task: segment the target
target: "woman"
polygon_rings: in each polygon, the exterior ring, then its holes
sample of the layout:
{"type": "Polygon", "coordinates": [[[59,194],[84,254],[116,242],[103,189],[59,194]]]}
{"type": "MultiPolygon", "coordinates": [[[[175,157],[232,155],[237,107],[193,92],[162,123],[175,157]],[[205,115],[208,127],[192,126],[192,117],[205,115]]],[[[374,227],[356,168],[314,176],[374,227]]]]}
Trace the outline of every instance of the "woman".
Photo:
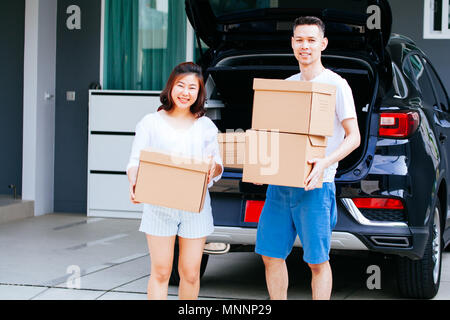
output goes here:
{"type": "MultiPolygon", "coordinates": [[[[206,93],[201,68],[193,63],[183,63],[174,68],[162,93],[160,98],[162,105],[157,112],[147,115],[137,124],[136,133],[127,170],[128,177],[130,184],[130,195],[132,203],[136,203],[134,191],[139,162],[140,151],[148,147],[172,154],[176,154],[187,157],[202,158],[208,158],[213,161],[208,180],[208,187],[221,178],[223,170],[222,160],[220,156],[217,138],[218,129],[210,119],[205,116],[204,104],[206,99],[206,93]]],[[[148,299],[167,299],[168,284],[172,268],[175,240],[178,235],[179,249],[179,273],[180,277],[179,292],[179,299],[197,299],[200,285],[200,266],[206,239],[214,230],[209,193],[207,191],[204,207],[200,214],[157,206],[145,204],[141,223],[139,231],[146,233],[151,261],[151,273],[148,285],[148,299]]]]}

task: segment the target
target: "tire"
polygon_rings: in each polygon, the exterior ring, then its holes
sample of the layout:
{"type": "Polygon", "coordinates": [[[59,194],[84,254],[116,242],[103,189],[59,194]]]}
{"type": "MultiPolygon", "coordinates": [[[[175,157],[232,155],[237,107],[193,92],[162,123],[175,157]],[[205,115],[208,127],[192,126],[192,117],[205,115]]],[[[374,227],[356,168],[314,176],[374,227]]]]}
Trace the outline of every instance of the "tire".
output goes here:
{"type": "MultiPolygon", "coordinates": [[[[169,281],[169,284],[172,285],[178,286],[180,281],[180,278],[178,270],[178,263],[179,251],[178,242],[176,242],[174,250],[174,256],[171,274],[169,281]]],[[[209,255],[205,254],[203,254],[200,269],[200,279],[201,279],[206,269],[209,257],[209,255]]]]}
{"type": "Polygon", "coordinates": [[[425,299],[430,299],[436,296],[439,289],[440,282],[443,246],[441,222],[441,209],[439,200],[437,199],[429,225],[429,237],[426,246],[423,258],[419,260],[412,260],[408,258],[399,257],[397,263],[397,270],[398,288],[402,296],[406,298],[425,299]]]}

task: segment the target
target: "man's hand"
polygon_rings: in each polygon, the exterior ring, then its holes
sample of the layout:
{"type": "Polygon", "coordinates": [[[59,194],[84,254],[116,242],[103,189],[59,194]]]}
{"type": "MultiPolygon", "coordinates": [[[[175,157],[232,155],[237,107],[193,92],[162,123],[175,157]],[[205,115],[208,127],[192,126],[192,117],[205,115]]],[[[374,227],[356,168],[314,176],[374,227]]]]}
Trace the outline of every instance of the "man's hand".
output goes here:
{"type": "Polygon", "coordinates": [[[308,177],[305,182],[305,191],[313,190],[316,186],[320,177],[323,176],[324,170],[333,164],[340,161],[346,157],[361,144],[361,139],[357,119],[355,118],[350,118],[342,121],[341,123],[345,131],[345,139],[338,148],[324,159],[313,159],[307,162],[313,165],[313,169],[308,177]]]}
{"type": "Polygon", "coordinates": [[[313,158],[315,159],[308,160],[308,163],[313,165],[313,168],[310,174],[305,181],[305,191],[309,191],[314,190],[317,186],[321,177],[323,176],[324,172],[327,167],[327,161],[324,159],[313,158]]]}

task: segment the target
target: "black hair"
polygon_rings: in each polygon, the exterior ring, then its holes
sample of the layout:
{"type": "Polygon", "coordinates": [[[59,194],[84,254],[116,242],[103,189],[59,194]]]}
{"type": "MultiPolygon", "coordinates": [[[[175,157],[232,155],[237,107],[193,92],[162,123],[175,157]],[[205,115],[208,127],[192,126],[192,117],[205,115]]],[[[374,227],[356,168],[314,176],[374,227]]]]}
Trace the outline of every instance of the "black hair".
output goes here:
{"type": "Polygon", "coordinates": [[[314,16],[303,16],[298,18],[294,21],[293,32],[294,34],[296,29],[296,28],[301,25],[315,25],[319,27],[325,37],[325,32],[326,30],[324,22],[319,18],[314,16]]]}
{"type": "Polygon", "coordinates": [[[204,106],[206,99],[206,93],[202,71],[200,66],[191,62],[185,62],[176,66],[173,70],[167,82],[166,86],[160,95],[160,100],[162,104],[158,111],[162,109],[169,111],[174,107],[174,103],[171,96],[171,93],[177,79],[182,76],[188,74],[195,74],[199,82],[199,91],[197,99],[195,103],[191,106],[190,110],[193,115],[197,118],[204,116],[206,112],[204,106]]]}

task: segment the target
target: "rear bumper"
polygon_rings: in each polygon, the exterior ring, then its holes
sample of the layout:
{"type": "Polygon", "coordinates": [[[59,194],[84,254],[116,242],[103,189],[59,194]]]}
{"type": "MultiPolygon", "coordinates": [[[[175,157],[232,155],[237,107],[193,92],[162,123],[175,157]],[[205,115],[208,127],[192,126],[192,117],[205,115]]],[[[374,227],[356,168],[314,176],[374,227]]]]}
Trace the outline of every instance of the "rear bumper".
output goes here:
{"type": "Polygon", "coordinates": [[[424,253],[429,234],[429,227],[409,227],[406,223],[398,222],[379,222],[371,221],[365,218],[351,200],[345,199],[338,199],[338,221],[334,230],[340,232],[348,232],[354,235],[371,251],[391,255],[395,255],[407,257],[411,259],[421,259],[424,253]]]}
{"type": "MultiPolygon", "coordinates": [[[[215,227],[214,233],[207,238],[207,242],[220,242],[232,244],[247,245],[255,245],[256,241],[256,228],[225,227],[215,227]]],[[[346,232],[333,232],[332,236],[331,247],[333,249],[367,251],[368,247],[355,236],[346,232]]],[[[298,237],[297,238],[294,245],[296,247],[301,247],[301,243],[298,237]]]]}
{"type": "MultiPolygon", "coordinates": [[[[336,250],[370,251],[384,254],[401,256],[413,259],[422,259],[429,234],[428,227],[421,227],[413,228],[404,223],[374,222],[366,219],[352,203],[354,202],[339,198],[337,203],[338,211],[338,220],[332,235],[331,249],[336,250]]],[[[245,199],[213,199],[216,205],[214,219],[216,224],[215,231],[206,241],[211,242],[221,242],[238,245],[256,245],[256,224],[243,223],[245,199]]],[[[298,237],[294,246],[302,247],[298,237]]]]}

